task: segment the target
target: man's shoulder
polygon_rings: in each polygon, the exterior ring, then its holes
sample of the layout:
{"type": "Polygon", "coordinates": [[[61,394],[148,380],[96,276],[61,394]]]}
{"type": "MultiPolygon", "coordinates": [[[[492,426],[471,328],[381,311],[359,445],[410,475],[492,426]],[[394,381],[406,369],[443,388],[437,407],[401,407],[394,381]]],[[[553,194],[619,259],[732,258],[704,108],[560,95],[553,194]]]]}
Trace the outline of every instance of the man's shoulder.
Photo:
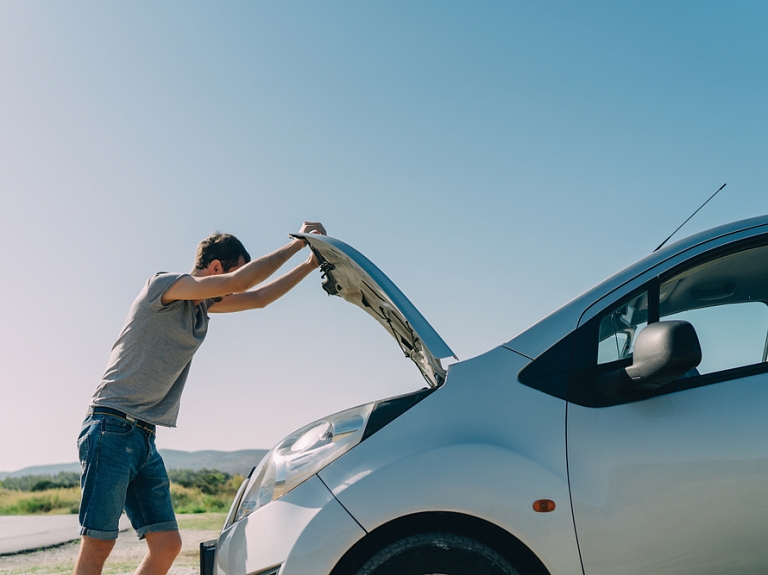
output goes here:
{"type": "Polygon", "coordinates": [[[171,272],[160,271],[151,276],[146,283],[147,286],[159,285],[170,286],[181,278],[189,275],[189,273],[171,272]]]}
{"type": "Polygon", "coordinates": [[[154,309],[159,309],[163,307],[160,301],[164,293],[180,279],[189,275],[188,273],[170,272],[157,272],[147,280],[141,294],[138,299],[146,301],[149,306],[154,309]]]}
{"type": "Polygon", "coordinates": [[[177,272],[173,272],[159,271],[154,274],[147,280],[149,283],[167,278],[173,278],[178,279],[185,276],[189,275],[189,273],[177,272]]]}

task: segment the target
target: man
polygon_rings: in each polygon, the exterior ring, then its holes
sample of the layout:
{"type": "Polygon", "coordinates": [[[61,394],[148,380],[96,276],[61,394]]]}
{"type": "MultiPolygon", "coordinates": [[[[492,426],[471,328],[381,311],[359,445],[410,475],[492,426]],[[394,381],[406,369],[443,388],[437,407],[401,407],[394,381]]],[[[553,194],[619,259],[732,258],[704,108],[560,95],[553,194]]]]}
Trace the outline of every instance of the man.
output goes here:
{"type": "MultiPolygon", "coordinates": [[[[209,312],[233,312],[265,307],[292,289],[318,265],[313,255],[284,275],[252,291],[306,245],[303,240],[294,240],[272,253],[253,261],[239,240],[232,235],[216,233],[202,241],[198,247],[195,266],[190,274],[160,273],[150,278],[133,304],[121,333],[113,348],[106,371],[93,397],[77,443],[82,469],[80,519],[82,542],[74,573],[78,575],[100,574],[117,538],[120,515],[124,508],[139,538],[146,538],[148,551],[136,573],[142,575],[166,574],[182,547],[171,500],[168,476],[154,443],[155,425],[175,427],[182,392],[193,356],[206,336],[209,312]]],[[[326,234],[322,223],[304,222],[301,232],[326,234]]]]}

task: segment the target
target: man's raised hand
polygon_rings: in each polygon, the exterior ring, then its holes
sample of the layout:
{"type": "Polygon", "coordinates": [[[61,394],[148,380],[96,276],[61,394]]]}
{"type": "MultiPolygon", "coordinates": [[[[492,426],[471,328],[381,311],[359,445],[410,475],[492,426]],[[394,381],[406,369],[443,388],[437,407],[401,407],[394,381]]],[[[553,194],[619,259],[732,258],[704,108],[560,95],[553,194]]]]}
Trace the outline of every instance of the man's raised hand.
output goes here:
{"type": "Polygon", "coordinates": [[[299,231],[301,233],[315,233],[324,235],[328,235],[323,225],[319,222],[307,222],[305,221],[299,231]]]}

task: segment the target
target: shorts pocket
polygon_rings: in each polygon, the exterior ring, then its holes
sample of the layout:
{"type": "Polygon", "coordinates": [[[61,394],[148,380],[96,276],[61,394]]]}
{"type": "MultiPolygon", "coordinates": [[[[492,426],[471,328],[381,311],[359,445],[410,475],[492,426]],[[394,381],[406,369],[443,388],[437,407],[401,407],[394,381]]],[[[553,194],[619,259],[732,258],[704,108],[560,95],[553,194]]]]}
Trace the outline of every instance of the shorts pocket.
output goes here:
{"type": "Polygon", "coordinates": [[[121,435],[128,435],[133,429],[133,424],[120,418],[107,416],[102,419],[101,426],[101,430],[102,434],[121,435]]]}
{"type": "Polygon", "coordinates": [[[86,433],[82,433],[78,439],[77,444],[81,468],[81,472],[84,472],[87,465],[88,458],[89,452],[89,440],[90,434],[86,433]]]}

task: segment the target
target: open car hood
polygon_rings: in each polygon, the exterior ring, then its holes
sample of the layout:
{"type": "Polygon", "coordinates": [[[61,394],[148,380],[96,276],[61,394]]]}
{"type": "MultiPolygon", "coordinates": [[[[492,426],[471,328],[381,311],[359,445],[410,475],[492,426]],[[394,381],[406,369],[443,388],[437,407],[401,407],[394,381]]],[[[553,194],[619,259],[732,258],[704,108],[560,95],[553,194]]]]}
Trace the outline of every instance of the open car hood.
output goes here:
{"type": "Polygon", "coordinates": [[[456,357],[449,347],[408,299],[386,275],[361,253],[338,239],[318,234],[296,234],[291,236],[306,240],[319,261],[323,277],[322,287],[330,295],[338,296],[363,309],[391,333],[406,356],[413,360],[431,387],[436,387],[444,381],[446,372],[439,358],[456,357]]]}

